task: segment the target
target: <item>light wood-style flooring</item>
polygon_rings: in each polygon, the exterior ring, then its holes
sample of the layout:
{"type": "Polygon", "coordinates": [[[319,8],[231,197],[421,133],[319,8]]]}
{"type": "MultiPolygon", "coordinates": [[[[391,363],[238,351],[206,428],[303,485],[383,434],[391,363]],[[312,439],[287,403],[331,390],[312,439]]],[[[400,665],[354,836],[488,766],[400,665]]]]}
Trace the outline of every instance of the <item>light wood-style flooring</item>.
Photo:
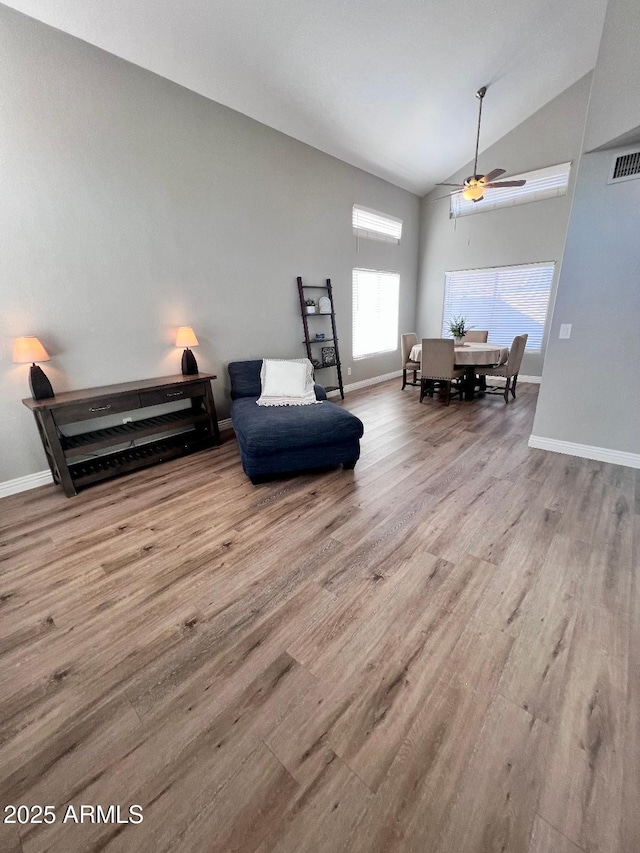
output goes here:
{"type": "Polygon", "coordinates": [[[528,449],[536,397],[535,386],[519,385],[518,399],[506,406],[500,396],[444,407],[437,399],[418,404],[419,388],[400,390],[400,379],[350,394],[344,404],[366,423],[362,457],[355,470],[298,476],[254,487],[243,474],[231,432],[221,447],[88,489],[72,500],[52,485],[0,500],[0,804],[54,805],[55,824],[0,825],[2,853],[101,851],[135,853],[541,853],[638,853],[640,846],[640,477],[631,469],[528,449]],[[120,805],[123,820],[132,804],[143,806],[143,824],[61,823],[67,805],[120,805]]]}

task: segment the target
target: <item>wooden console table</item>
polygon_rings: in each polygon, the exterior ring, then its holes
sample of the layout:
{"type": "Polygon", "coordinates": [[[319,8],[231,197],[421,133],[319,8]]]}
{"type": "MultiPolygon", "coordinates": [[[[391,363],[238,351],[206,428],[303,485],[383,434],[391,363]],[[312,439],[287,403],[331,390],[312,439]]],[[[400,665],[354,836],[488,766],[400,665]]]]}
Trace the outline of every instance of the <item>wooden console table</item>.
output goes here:
{"type": "Polygon", "coordinates": [[[96,482],[219,444],[220,436],[211,382],[217,376],[209,374],[172,376],[62,393],[46,400],[25,399],[21,401],[33,412],[54,481],[62,486],[67,497],[75,495],[78,489],[96,482]],[[142,409],[183,400],[186,405],[168,413],[145,417],[142,409]],[[104,426],[89,422],[116,414],[122,414],[119,424],[104,426]],[[86,423],[87,431],[69,430],[69,425],[86,423]]]}

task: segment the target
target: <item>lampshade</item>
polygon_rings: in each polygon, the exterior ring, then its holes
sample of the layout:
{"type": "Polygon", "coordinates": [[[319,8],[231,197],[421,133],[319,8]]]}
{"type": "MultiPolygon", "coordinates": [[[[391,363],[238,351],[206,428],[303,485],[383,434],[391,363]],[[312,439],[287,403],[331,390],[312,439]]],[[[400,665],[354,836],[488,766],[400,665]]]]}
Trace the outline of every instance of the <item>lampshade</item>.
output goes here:
{"type": "Polygon", "coordinates": [[[176,334],[175,347],[187,347],[198,346],[198,340],[191,327],[179,327],[176,334]]]}
{"type": "Polygon", "coordinates": [[[38,338],[34,336],[25,336],[14,339],[13,356],[13,362],[20,363],[31,363],[49,361],[50,357],[38,338]]]}

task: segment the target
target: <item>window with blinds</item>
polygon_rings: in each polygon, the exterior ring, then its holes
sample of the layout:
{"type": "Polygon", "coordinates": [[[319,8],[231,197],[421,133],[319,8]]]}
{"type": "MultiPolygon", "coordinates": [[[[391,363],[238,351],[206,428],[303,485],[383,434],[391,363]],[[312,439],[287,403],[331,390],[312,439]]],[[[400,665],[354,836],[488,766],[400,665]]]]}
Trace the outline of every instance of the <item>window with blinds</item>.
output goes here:
{"type": "Polygon", "coordinates": [[[383,213],[354,204],[352,210],[353,233],[362,237],[399,244],[401,239],[403,220],[395,218],[383,213]]]}
{"type": "Polygon", "coordinates": [[[353,358],[358,359],[396,350],[398,345],[399,282],[400,278],[398,273],[376,270],[354,269],[352,290],[353,304],[353,358]]]}
{"type": "Polygon", "coordinates": [[[571,163],[565,163],[525,173],[497,179],[512,180],[526,179],[526,184],[521,187],[512,187],[501,189],[490,189],[486,191],[483,200],[476,202],[463,200],[461,192],[451,196],[450,209],[450,218],[462,216],[510,206],[514,206],[540,200],[566,195],[569,180],[571,163]]]}
{"type": "Polygon", "coordinates": [[[506,346],[510,346],[515,335],[528,333],[526,352],[541,352],[542,343],[555,266],[555,262],[549,262],[516,266],[447,272],[445,279],[445,294],[442,327],[442,337],[450,337],[448,326],[452,317],[461,314],[473,329],[488,330],[490,342],[506,346]]]}

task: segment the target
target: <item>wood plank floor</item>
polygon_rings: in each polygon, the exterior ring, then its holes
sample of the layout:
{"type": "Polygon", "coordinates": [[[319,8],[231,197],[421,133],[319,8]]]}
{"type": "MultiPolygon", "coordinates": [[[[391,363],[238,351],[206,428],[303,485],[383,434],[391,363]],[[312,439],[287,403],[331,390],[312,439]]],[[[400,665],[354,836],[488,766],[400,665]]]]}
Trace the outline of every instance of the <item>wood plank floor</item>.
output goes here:
{"type": "Polygon", "coordinates": [[[517,400],[505,406],[500,396],[446,406],[394,381],[350,394],[344,404],[366,423],[362,457],[355,470],[300,475],[253,487],[242,472],[232,433],[219,448],[90,488],[71,500],[52,485],[0,500],[0,805],[53,805],[56,823],[0,825],[0,850],[15,853],[97,851],[215,853],[636,853],[640,850],[640,471],[528,449],[536,397],[536,386],[521,385],[517,400]],[[120,805],[122,821],[133,803],[144,807],[142,824],[62,821],[69,805],[120,805]]]}

